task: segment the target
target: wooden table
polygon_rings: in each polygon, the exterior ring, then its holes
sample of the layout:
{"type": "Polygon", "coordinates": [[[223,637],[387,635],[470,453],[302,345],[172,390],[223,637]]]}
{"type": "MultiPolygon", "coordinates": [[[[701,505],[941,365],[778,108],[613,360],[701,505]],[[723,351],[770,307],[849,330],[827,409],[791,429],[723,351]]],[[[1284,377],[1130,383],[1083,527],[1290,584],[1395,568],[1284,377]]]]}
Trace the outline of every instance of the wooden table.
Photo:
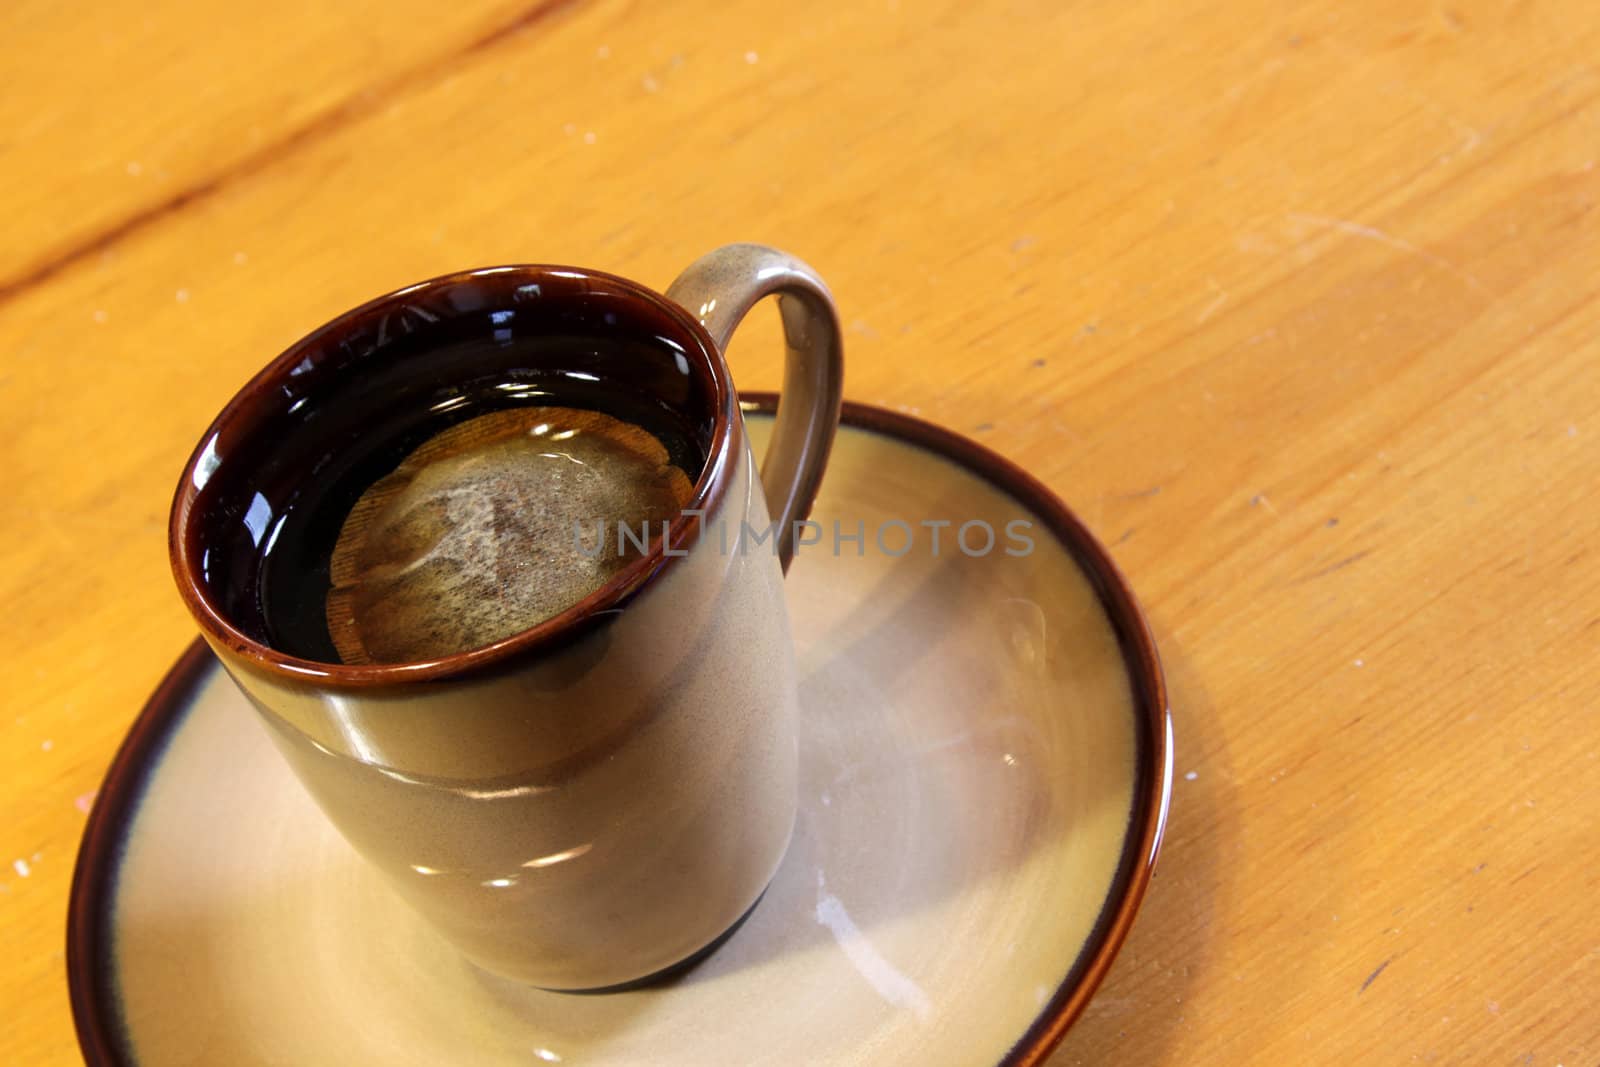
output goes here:
{"type": "MultiPolygon", "coordinates": [[[[454,268],[526,260],[583,263],[663,286],[697,253],[735,239],[765,240],[801,254],[831,281],[848,322],[848,393],[971,433],[1052,485],[1110,546],[1142,596],[1162,644],[1174,699],[1178,777],[1162,865],[1128,946],[1053,1063],[1595,1064],[1600,1057],[1600,547],[1600,210],[1600,21],[1590,3],[1457,0],[1005,3],[632,4],[608,0],[361,1],[281,12],[185,2],[76,9],[25,2],[0,13],[0,471],[0,633],[7,692],[0,737],[1,1062],[64,1063],[77,1057],[63,972],[64,904],[86,808],[124,730],[193,631],[167,572],[163,525],[175,476],[211,415],[266,358],[334,313],[382,291],[454,268]]],[[[734,346],[735,375],[749,389],[779,384],[775,325],[767,321],[734,346]]]]}

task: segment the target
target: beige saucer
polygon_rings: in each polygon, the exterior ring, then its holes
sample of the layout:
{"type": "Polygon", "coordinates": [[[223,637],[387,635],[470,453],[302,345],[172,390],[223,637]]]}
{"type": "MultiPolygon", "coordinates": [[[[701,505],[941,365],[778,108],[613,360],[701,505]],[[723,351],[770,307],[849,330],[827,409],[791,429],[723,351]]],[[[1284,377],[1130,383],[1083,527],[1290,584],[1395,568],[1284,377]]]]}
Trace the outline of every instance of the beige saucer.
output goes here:
{"type": "MultiPolygon", "coordinates": [[[[1171,781],[1170,729],[1155,651],[1129,592],[1101,549],[1054,497],[1016,468],[968,441],[915,420],[849,404],[814,515],[824,539],[800,549],[787,583],[799,660],[803,717],[799,824],[779,874],[747,921],[706,961],[669,983],[626,993],[564,996],[508,984],[472,969],[368,872],[301,790],[242,697],[199,643],[184,656],[135,725],[102,790],[80,852],[69,923],[69,971],[80,1039],[90,1063],[183,1064],[777,1064],[1038,1064],[1085,1005],[1126,933],[1156,857],[1171,781]],[[973,519],[990,524],[998,538],[989,554],[963,554],[955,530],[973,519]],[[897,519],[916,538],[906,554],[891,557],[874,532],[897,519]],[[1007,522],[1034,541],[1029,555],[1007,555],[1007,522]],[[940,554],[933,556],[924,520],[946,520],[940,554]],[[865,523],[865,546],[833,541],[835,519],[845,535],[865,523]]],[[[759,455],[772,421],[751,412],[750,431],[759,455]]],[[[884,527],[887,550],[899,551],[906,534],[884,527]]]]}

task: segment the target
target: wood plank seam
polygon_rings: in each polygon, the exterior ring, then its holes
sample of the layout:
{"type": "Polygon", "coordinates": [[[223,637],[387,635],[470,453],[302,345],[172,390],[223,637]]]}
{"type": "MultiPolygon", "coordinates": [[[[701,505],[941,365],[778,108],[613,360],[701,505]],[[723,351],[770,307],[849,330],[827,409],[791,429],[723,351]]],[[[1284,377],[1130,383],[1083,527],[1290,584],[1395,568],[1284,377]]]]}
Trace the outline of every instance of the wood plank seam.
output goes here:
{"type": "Polygon", "coordinates": [[[464,62],[504,44],[534,25],[578,5],[582,0],[539,0],[503,23],[493,26],[461,46],[396,74],[377,88],[356,91],[317,116],[209,178],[205,178],[50,256],[0,284],[0,306],[89,258],[180,213],[189,206],[207,200],[236,183],[264,171],[273,164],[381,111],[401,96],[428,87],[454,72],[464,62]]]}

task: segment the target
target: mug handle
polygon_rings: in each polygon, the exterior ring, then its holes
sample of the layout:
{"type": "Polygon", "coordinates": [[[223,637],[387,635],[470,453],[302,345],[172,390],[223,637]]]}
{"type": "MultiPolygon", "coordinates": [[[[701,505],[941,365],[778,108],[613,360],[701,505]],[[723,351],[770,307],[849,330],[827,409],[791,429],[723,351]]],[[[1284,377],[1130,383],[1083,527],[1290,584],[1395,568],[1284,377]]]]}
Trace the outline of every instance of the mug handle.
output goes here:
{"type": "Polygon", "coordinates": [[[795,525],[810,515],[840,418],[843,378],[842,337],[837,311],[827,287],[809,266],[782,251],[756,244],[732,244],[707,253],[684,270],[665,293],[699,320],[723,354],[731,336],[750,308],[764,297],[777,293],[786,342],[786,369],[771,438],[759,471],[769,506],[778,522],[777,555],[786,573],[795,551],[795,525]]]}

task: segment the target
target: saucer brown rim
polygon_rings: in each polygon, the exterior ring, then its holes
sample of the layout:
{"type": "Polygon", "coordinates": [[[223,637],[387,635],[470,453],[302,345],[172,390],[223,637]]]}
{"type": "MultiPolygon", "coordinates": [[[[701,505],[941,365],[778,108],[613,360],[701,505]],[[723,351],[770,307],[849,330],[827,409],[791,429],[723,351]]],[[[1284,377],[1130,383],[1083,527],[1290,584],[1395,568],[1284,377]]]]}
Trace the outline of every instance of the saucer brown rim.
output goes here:
{"type": "Polygon", "coordinates": [[[696,543],[706,519],[722,505],[743,440],[740,420],[732,418],[736,399],[724,359],[702,324],[679,304],[639,283],[603,271],[550,264],[517,264],[452,272],[384,294],[332,319],[285,350],[241,388],[206,429],[184,467],[171,506],[168,529],[170,563],[180,594],[207,639],[229,650],[247,665],[282,680],[348,690],[455,679],[495,670],[529,653],[557,647],[611,618],[696,543]],[[554,290],[591,293],[607,289],[625,294],[691,336],[703,357],[688,364],[708,384],[714,409],[710,448],[689,503],[651,550],[621,569],[601,587],[548,620],[490,644],[426,661],[353,665],[305,659],[275,649],[238,629],[214,602],[201,577],[198,535],[190,528],[198,492],[197,473],[223,430],[261,423],[267,398],[277,400],[277,388],[304,358],[392,307],[437,298],[471,281],[492,278],[495,285],[532,277],[554,290]]]}
{"type": "MultiPolygon", "coordinates": [[[[923,420],[873,406],[846,401],[841,423],[914,444],[974,472],[1040,516],[1089,576],[1111,621],[1129,674],[1140,728],[1132,814],[1119,865],[1096,923],[1075,960],[1037,1018],[996,1067],[1039,1067],[1058,1044],[1103,980],[1127,936],[1153,874],[1167,820],[1173,777],[1171,720],[1162,668],[1150,627],[1129,586],[1103,546],[1053,492],[1022,468],[978,443],[923,420]]],[[[165,746],[213,658],[204,642],[197,639],[186,649],[152,694],[116,753],[93,805],[79,850],[69,897],[66,960],[70,998],[79,1044],[89,1067],[121,1067],[129,1062],[120,1051],[115,993],[108,980],[112,934],[108,907],[116,859],[152,760],[165,746]]],[[[745,393],[740,402],[746,413],[769,414],[776,410],[776,393],[745,393]]]]}

